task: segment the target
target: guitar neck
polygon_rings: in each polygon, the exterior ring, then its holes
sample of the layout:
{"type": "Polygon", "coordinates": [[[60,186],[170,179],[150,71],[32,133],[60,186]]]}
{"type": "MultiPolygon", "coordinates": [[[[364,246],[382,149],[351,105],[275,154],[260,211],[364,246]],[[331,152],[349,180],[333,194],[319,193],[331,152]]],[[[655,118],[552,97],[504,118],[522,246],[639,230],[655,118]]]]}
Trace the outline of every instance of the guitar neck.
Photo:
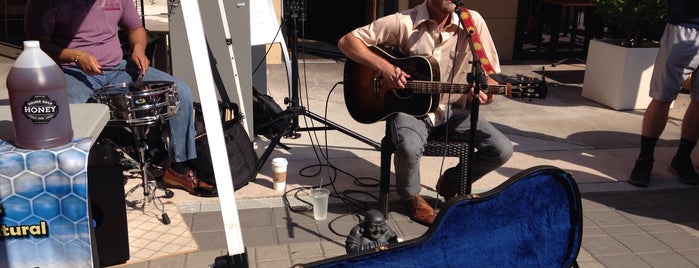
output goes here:
{"type": "MultiPolygon", "coordinates": [[[[408,81],[405,88],[411,89],[412,93],[423,94],[438,94],[442,93],[463,94],[470,92],[473,86],[469,84],[461,84],[437,82],[423,81],[408,81]]],[[[488,88],[482,90],[484,93],[489,94],[503,95],[510,96],[511,92],[507,85],[488,85],[488,88]]]]}

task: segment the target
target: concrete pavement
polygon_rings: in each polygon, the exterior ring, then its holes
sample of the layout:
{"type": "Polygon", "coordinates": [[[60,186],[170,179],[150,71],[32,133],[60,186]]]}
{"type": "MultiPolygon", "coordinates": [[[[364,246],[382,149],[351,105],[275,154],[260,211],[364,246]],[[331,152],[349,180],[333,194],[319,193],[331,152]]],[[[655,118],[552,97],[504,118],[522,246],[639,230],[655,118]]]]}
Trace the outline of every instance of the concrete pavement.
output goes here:
{"type": "MultiPolygon", "coordinates": [[[[688,95],[682,94],[673,107],[667,127],[658,145],[651,187],[645,190],[625,183],[638,151],[643,110],[615,111],[581,96],[585,64],[551,66],[544,62],[513,62],[502,67],[505,74],[540,77],[544,66],[550,94],[543,100],[522,100],[499,96],[493,104],[481,107],[481,112],[513,141],[516,152],[507,164],[474,184],[474,192],[487,191],[522,170],[537,165],[553,165],[573,173],[583,195],[584,223],[583,241],[578,261],[582,267],[699,267],[699,217],[697,213],[697,188],[679,184],[667,169],[679,137],[682,116],[688,102],[688,95]]],[[[372,206],[379,187],[361,186],[378,177],[379,152],[352,136],[331,130],[326,132],[301,132],[301,139],[281,139],[290,149],[276,148],[270,158],[282,156],[290,160],[288,186],[291,193],[284,197],[272,189],[270,164],[266,163],[255,181],[236,192],[244,239],[250,267],[283,267],[344,254],[344,237],[358,221],[352,212],[365,204],[372,206]],[[327,221],[316,222],[294,196],[293,189],[314,186],[330,182],[342,197],[351,196],[361,201],[359,207],[338,198],[332,198],[331,214],[327,221]],[[336,170],[318,169],[314,164],[331,164],[336,170]],[[285,206],[285,200],[297,204],[290,207],[285,206]]],[[[383,135],[383,123],[361,124],[354,121],[347,113],[341,91],[342,63],[318,60],[301,63],[302,95],[303,105],[311,111],[378,142],[383,135]]],[[[217,200],[198,199],[177,191],[175,198],[199,245],[200,252],[156,260],[126,267],[202,267],[212,263],[214,258],[226,253],[221,216],[217,209],[217,200]]],[[[423,194],[435,198],[434,187],[441,170],[455,164],[455,159],[427,158],[422,162],[423,194]]],[[[409,221],[399,204],[392,204],[389,225],[405,240],[420,236],[427,228],[409,221]]],[[[268,67],[268,93],[284,107],[281,100],[288,95],[283,65],[268,67]]],[[[268,141],[260,137],[255,141],[259,152],[265,149],[268,141]]],[[[320,126],[319,122],[300,117],[301,125],[320,126]]]]}
{"type": "MultiPolygon", "coordinates": [[[[697,214],[697,187],[688,187],[677,182],[667,168],[678,142],[682,117],[690,97],[682,93],[671,110],[670,119],[656,150],[656,160],[650,189],[640,189],[625,183],[638,151],[643,110],[615,111],[581,96],[585,65],[579,64],[552,66],[544,62],[512,62],[502,67],[505,74],[538,77],[545,66],[550,95],[544,100],[522,100],[499,96],[493,104],[481,107],[481,112],[513,141],[515,153],[509,162],[473,185],[474,192],[487,191],[523,169],[538,165],[552,165],[571,172],[578,183],[583,199],[583,239],[578,261],[582,267],[699,267],[699,218],[697,214]]],[[[352,212],[373,204],[378,187],[371,186],[378,177],[379,151],[350,136],[332,130],[325,132],[302,132],[299,139],[281,139],[290,149],[276,147],[270,158],[282,156],[289,160],[288,196],[273,190],[271,179],[271,164],[265,163],[256,180],[236,192],[244,243],[247,250],[250,267],[283,267],[344,254],[344,237],[358,221],[352,212]],[[294,189],[330,183],[345,199],[333,198],[328,221],[316,222],[294,195],[294,189]],[[318,169],[314,164],[332,164],[335,169],[318,169]],[[285,206],[285,200],[292,204],[291,208],[285,206]]],[[[218,199],[194,197],[176,189],[172,201],[177,204],[200,248],[198,252],[121,266],[126,267],[207,267],[216,257],[227,253],[218,199]]],[[[383,135],[383,123],[361,124],[354,121],[347,113],[342,96],[342,85],[335,84],[342,80],[342,63],[317,60],[302,63],[301,72],[303,105],[311,111],[378,142],[383,135]]],[[[455,159],[427,158],[422,162],[424,194],[435,198],[434,187],[441,171],[455,164],[455,159]]],[[[420,236],[427,228],[405,218],[401,205],[392,204],[389,225],[405,240],[420,236]]],[[[271,65],[268,69],[268,91],[281,105],[284,97],[289,96],[283,66],[271,65]]],[[[269,142],[263,137],[254,141],[260,153],[269,142]]],[[[6,89],[0,91],[0,102],[7,103],[6,89]]],[[[322,124],[301,118],[301,124],[322,124]]],[[[0,67],[7,71],[12,63],[1,63],[0,67]]]]}

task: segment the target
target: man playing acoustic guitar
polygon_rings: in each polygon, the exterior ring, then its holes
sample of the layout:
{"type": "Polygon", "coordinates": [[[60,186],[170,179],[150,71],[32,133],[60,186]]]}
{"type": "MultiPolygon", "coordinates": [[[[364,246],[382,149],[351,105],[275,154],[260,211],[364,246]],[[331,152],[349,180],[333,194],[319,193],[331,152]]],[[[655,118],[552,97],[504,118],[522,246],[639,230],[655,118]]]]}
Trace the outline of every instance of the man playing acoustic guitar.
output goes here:
{"type": "MultiPolygon", "coordinates": [[[[500,67],[497,53],[484,19],[477,12],[459,8],[461,16],[454,12],[456,5],[449,0],[427,0],[414,8],[383,17],[344,36],[339,40],[338,47],[348,58],[380,74],[382,86],[404,91],[417,75],[393,63],[386,57],[376,53],[371,48],[378,46],[390,46],[405,56],[424,56],[436,59],[438,67],[434,74],[439,76],[439,82],[454,83],[465,83],[474,58],[467,37],[469,32],[459,25],[462,18],[466,28],[473,32],[472,40],[479,59],[487,74],[500,73],[500,67]]],[[[471,87],[467,91],[437,95],[438,103],[432,107],[426,107],[424,115],[401,112],[392,113],[385,117],[396,150],[394,158],[397,192],[408,208],[411,219],[425,225],[431,225],[437,214],[420,194],[421,189],[419,163],[427,139],[443,137],[468,143],[478,149],[472,162],[471,172],[474,181],[504,164],[511,157],[513,150],[511,141],[482,116],[478,117],[476,140],[470,141],[469,132],[471,127],[469,106],[474,95],[471,87]]],[[[459,176],[457,167],[448,168],[440,178],[437,187],[438,193],[448,200],[458,194],[459,176]]],[[[477,97],[480,104],[490,104],[493,100],[493,95],[480,91],[477,97]]],[[[496,81],[488,77],[488,84],[498,85],[496,81]]]]}

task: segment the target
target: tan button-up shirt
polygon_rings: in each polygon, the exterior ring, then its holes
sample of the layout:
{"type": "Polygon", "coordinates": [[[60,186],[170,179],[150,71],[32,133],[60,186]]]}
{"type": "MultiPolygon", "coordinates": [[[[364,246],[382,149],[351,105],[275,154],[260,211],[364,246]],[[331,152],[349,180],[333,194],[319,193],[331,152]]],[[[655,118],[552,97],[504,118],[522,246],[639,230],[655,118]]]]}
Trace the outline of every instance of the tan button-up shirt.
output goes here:
{"type": "MultiPolygon", "coordinates": [[[[437,22],[429,18],[429,12],[425,2],[411,9],[380,18],[370,24],[354,30],[352,34],[364,42],[367,46],[386,45],[393,46],[404,55],[411,56],[415,55],[430,56],[436,59],[439,65],[441,82],[450,82],[452,78],[452,68],[456,63],[453,83],[467,84],[466,78],[471,69],[472,56],[468,44],[466,32],[460,26],[459,22],[460,18],[453,12],[450,23],[440,31],[437,22]],[[457,28],[462,32],[457,39],[457,28]],[[458,54],[454,51],[458,42],[458,54]]],[[[478,12],[470,10],[476,29],[489,60],[496,73],[500,73],[500,64],[495,46],[484,19],[478,12]]],[[[464,106],[467,98],[462,94],[443,94],[440,101],[440,106],[435,113],[429,115],[435,125],[441,124],[444,120],[444,110],[448,104],[454,104],[464,106]]]]}

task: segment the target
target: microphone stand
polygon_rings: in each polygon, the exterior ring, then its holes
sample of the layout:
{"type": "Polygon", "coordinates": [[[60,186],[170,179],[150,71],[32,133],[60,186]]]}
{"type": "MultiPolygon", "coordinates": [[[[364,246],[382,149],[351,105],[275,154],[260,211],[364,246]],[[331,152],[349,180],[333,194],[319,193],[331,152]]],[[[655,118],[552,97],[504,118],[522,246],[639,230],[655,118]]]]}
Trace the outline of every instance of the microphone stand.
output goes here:
{"type": "MultiPolygon", "coordinates": [[[[475,153],[475,148],[473,144],[476,138],[480,102],[479,101],[478,96],[481,89],[487,89],[488,87],[486,74],[482,67],[481,62],[476,53],[476,49],[474,47],[472,38],[473,32],[468,30],[466,38],[473,58],[471,65],[471,71],[467,76],[467,82],[474,85],[473,90],[473,96],[470,109],[471,109],[470,120],[471,126],[469,132],[469,139],[471,143],[468,147],[467,160],[466,182],[461,182],[459,190],[459,195],[463,195],[470,194],[473,180],[472,168],[473,160],[475,153]]],[[[458,16],[459,22],[463,29],[466,29],[461,18],[461,13],[460,2],[456,4],[455,12],[458,16]]]]}

